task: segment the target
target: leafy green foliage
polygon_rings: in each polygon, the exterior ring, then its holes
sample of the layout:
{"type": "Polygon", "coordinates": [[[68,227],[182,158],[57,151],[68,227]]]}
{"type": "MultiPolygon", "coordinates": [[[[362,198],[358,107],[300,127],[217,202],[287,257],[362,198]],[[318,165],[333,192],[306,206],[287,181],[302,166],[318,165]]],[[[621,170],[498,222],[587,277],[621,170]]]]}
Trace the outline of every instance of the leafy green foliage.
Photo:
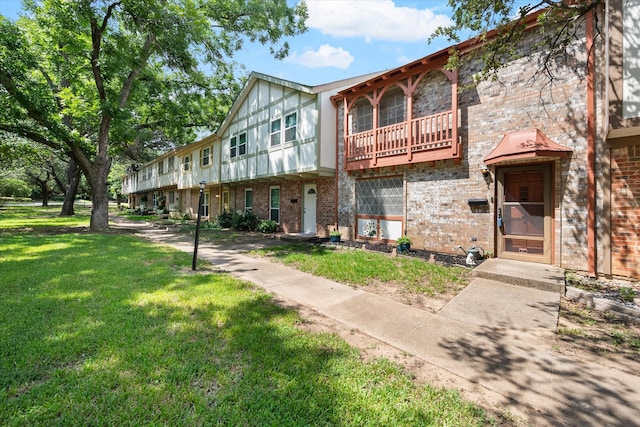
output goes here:
{"type": "Polygon", "coordinates": [[[0,15],[0,130],[29,139],[62,152],[76,161],[91,185],[94,210],[91,223],[92,229],[105,229],[108,224],[108,203],[107,180],[113,156],[143,153],[145,148],[165,149],[169,146],[193,141],[199,131],[210,131],[219,126],[241,86],[232,55],[242,48],[246,40],[256,41],[270,46],[275,57],[284,57],[289,45],[282,39],[305,32],[306,8],[304,2],[290,8],[286,0],[206,0],[195,2],[188,0],[136,0],[105,2],[43,0],[26,2],[27,16],[13,22],[0,15]]]}
{"type": "Polygon", "coordinates": [[[233,216],[231,213],[223,212],[223,213],[219,215],[217,219],[218,225],[222,228],[231,228],[232,226],[232,220],[233,216]]]}
{"type": "Polygon", "coordinates": [[[23,180],[15,178],[0,178],[0,196],[12,197],[16,197],[20,198],[29,197],[31,193],[31,187],[23,180]]]}
{"type": "Polygon", "coordinates": [[[261,220],[257,225],[256,230],[262,233],[274,233],[276,232],[278,228],[278,224],[273,220],[261,220]]]}
{"type": "Polygon", "coordinates": [[[475,38],[471,44],[470,51],[462,53],[453,48],[447,66],[450,70],[460,68],[463,64],[479,60],[482,64],[481,69],[475,76],[475,82],[496,78],[498,71],[511,60],[517,58],[524,39],[524,33],[527,27],[526,16],[535,11],[545,8],[537,17],[538,30],[540,37],[535,47],[545,52],[539,71],[553,78],[553,71],[549,64],[553,58],[566,55],[570,44],[581,37],[580,31],[582,22],[586,15],[605,2],[601,0],[574,1],[566,0],[550,0],[528,3],[518,3],[518,10],[514,0],[449,0],[448,4],[453,10],[452,25],[438,28],[429,40],[442,36],[451,41],[460,42],[460,34],[470,34],[475,38]]]}
{"type": "Polygon", "coordinates": [[[234,229],[240,231],[255,231],[259,220],[255,214],[251,211],[247,211],[243,212],[237,211],[232,216],[231,222],[234,229]]]}

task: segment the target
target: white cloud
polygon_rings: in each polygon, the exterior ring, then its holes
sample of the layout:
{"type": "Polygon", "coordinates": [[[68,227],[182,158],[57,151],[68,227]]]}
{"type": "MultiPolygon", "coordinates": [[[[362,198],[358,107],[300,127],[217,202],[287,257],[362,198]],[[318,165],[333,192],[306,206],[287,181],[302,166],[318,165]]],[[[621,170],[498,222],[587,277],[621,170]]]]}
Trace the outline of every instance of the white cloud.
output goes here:
{"type": "Polygon", "coordinates": [[[443,14],[436,14],[429,8],[420,9],[396,6],[393,0],[363,0],[355,1],[333,0],[305,0],[308,6],[309,16],[307,23],[308,27],[320,30],[324,34],[336,37],[362,37],[368,42],[372,40],[413,42],[424,41],[430,36],[437,27],[451,24],[450,18],[443,14]]]}
{"type": "Polygon", "coordinates": [[[316,52],[310,49],[305,50],[302,54],[295,52],[285,59],[286,62],[299,64],[308,68],[334,67],[343,69],[347,69],[355,58],[347,51],[339,47],[334,47],[324,43],[316,52]]]}

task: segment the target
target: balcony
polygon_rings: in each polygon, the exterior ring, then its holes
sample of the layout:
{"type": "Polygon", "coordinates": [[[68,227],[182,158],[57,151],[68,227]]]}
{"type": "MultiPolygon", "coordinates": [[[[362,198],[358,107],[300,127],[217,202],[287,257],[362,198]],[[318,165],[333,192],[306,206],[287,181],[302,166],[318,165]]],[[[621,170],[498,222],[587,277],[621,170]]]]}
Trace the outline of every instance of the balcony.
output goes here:
{"type": "Polygon", "coordinates": [[[403,165],[440,160],[452,159],[459,161],[461,152],[453,110],[418,118],[412,120],[345,136],[345,170],[350,171],[371,168],[403,165]]]}

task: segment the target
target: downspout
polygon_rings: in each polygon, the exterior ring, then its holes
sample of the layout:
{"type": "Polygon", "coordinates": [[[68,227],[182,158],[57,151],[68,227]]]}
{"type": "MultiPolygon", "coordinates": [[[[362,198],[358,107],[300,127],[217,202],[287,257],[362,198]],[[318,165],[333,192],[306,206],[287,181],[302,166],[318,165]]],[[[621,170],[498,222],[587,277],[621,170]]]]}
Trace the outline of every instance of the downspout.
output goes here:
{"type": "Polygon", "coordinates": [[[589,277],[597,277],[596,251],[596,229],[595,206],[595,114],[594,84],[595,62],[593,51],[594,39],[594,34],[593,9],[586,15],[586,38],[587,60],[587,151],[587,209],[588,215],[587,219],[588,273],[589,277]]]}
{"type": "Polygon", "coordinates": [[[336,136],[335,159],[334,194],[334,229],[339,230],[338,216],[339,190],[339,125],[339,110],[338,106],[334,103],[336,119],[336,123],[335,130],[336,136]]]}

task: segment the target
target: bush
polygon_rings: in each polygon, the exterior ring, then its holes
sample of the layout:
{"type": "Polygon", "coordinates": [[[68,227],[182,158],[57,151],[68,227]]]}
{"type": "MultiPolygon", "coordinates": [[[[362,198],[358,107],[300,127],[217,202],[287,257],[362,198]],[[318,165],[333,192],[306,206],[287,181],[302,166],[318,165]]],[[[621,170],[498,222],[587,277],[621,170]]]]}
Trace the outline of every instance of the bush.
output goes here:
{"type": "Polygon", "coordinates": [[[237,211],[232,216],[232,226],[235,230],[242,231],[254,231],[258,224],[258,219],[254,213],[249,211],[245,212],[237,211]]]}
{"type": "Polygon", "coordinates": [[[275,233],[277,230],[278,226],[276,222],[272,220],[263,220],[258,223],[256,230],[262,233],[275,233]]]}
{"type": "Polygon", "coordinates": [[[26,198],[30,197],[31,193],[31,189],[28,184],[24,181],[20,179],[10,178],[0,179],[0,196],[5,196],[19,198],[26,198]]]}
{"type": "Polygon", "coordinates": [[[220,214],[217,219],[218,225],[222,228],[231,228],[232,226],[232,214],[230,213],[225,212],[221,214],[220,214]]]}

